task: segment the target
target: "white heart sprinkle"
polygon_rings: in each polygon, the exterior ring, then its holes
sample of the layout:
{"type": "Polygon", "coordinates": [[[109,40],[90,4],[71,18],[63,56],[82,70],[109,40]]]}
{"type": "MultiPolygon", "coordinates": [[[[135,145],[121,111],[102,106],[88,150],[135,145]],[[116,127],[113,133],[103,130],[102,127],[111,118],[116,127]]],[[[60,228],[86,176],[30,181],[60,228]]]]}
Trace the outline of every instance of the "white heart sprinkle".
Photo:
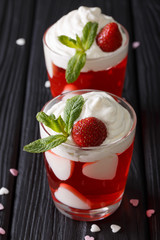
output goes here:
{"type": "Polygon", "coordinates": [[[139,200],[137,199],[130,199],[130,203],[135,207],[138,206],[139,202],[139,200]]]}
{"type": "Polygon", "coordinates": [[[110,226],[113,233],[114,233],[118,232],[121,228],[119,225],[113,224],[110,226]]]}
{"type": "Polygon", "coordinates": [[[50,81],[49,80],[45,82],[45,87],[48,88],[50,87],[50,81]]]}
{"type": "Polygon", "coordinates": [[[136,41],[132,43],[132,48],[136,49],[137,48],[140,46],[140,42],[138,41],[136,41]]]}
{"type": "Polygon", "coordinates": [[[91,227],[90,231],[93,232],[99,232],[101,230],[98,225],[94,224],[92,224],[91,227]]]}
{"type": "Polygon", "coordinates": [[[25,45],[26,41],[24,38],[20,38],[16,40],[16,44],[20,46],[21,46],[25,45]]]}
{"type": "Polygon", "coordinates": [[[18,174],[18,170],[12,168],[11,170],[10,168],[10,172],[13,176],[17,176],[18,174]]]}
{"type": "Polygon", "coordinates": [[[3,210],[4,208],[4,207],[0,202],[0,210],[3,210]]]}
{"type": "Polygon", "coordinates": [[[0,227],[0,234],[3,235],[6,233],[4,229],[0,227]]]}
{"type": "Polygon", "coordinates": [[[146,213],[147,217],[151,217],[155,212],[155,210],[154,209],[150,209],[146,211],[146,213]]]}
{"type": "Polygon", "coordinates": [[[9,192],[9,190],[7,188],[3,187],[0,189],[0,195],[8,194],[9,192]]]}

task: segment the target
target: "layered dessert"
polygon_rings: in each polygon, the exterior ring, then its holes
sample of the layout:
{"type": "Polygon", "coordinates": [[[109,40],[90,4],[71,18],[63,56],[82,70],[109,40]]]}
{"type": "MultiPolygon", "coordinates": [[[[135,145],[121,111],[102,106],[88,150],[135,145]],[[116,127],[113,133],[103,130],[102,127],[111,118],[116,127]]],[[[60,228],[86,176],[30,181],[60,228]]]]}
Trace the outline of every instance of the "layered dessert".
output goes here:
{"type": "MultiPolygon", "coordinates": [[[[84,220],[95,220],[103,218],[109,215],[116,210],[120,203],[124,192],[133,150],[133,145],[135,133],[136,121],[135,112],[129,104],[120,98],[101,91],[82,90],[63,94],[47,103],[43,109],[44,113],[51,117],[54,113],[54,119],[59,119],[59,115],[66,122],[65,117],[66,111],[66,104],[76,96],[83,96],[84,102],[81,111],[77,119],[74,121],[65,141],[61,144],[44,152],[44,156],[48,179],[52,197],[58,209],[63,213],[75,219],[84,220]]],[[[50,136],[57,136],[57,132],[40,122],[40,128],[41,138],[44,139],[50,136]]],[[[77,107],[76,103],[72,110],[73,113],[77,107]]]]}
{"type": "MultiPolygon", "coordinates": [[[[44,35],[43,40],[45,59],[48,76],[51,84],[51,92],[54,97],[64,92],[79,89],[97,89],[113,93],[121,97],[122,93],[126,69],[128,50],[128,46],[129,38],[126,29],[111,17],[103,14],[100,9],[96,7],[92,8],[84,7],[82,6],[64,16],[49,28],[44,35]],[[85,51],[85,60],[80,68],[77,69],[81,71],[74,79],[69,77],[74,74],[68,67],[70,59],[78,52],[81,52],[85,51]],[[87,34],[91,34],[93,40],[88,48],[85,48],[84,40],[87,34]],[[93,35],[92,29],[86,33],[85,29],[88,24],[95,24],[95,29],[93,25],[95,31],[93,35]]],[[[78,60],[78,64],[82,61],[81,60],[78,60]]],[[[88,39],[90,39],[89,35],[88,39]]]]}

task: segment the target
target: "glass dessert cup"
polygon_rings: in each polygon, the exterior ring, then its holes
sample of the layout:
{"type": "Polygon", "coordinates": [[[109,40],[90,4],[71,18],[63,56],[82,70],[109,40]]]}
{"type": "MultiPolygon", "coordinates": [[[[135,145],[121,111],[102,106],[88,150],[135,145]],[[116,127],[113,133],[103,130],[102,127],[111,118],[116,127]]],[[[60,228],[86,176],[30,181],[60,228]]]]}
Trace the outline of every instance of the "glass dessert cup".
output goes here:
{"type": "MultiPolygon", "coordinates": [[[[55,148],[44,153],[44,158],[47,175],[50,189],[53,200],[58,210],[65,215],[73,219],[83,221],[94,221],[102,219],[112,214],[120,205],[124,192],[132,156],[136,125],[136,115],[132,107],[124,100],[114,95],[110,94],[114,99],[128,111],[132,120],[132,125],[130,131],[122,138],[112,143],[95,147],[85,147],[81,148],[77,146],[65,143],[63,143],[55,148]]],[[[74,96],[71,94],[82,94],[93,91],[91,90],[80,90],[62,94],[47,103],[42,110],[46,112],[55,104],[62,100],[63,98],[74,96]]],[[[49,136],[47,130],[41,122],[40,127],[41,138],[49,136]]]]}
{"type": "Polygon", "coordinates": [[[68,84],[65,78],[65,70],[70,57],[61,55],[57,53],[47,45],[46,39],[46,35],[50,28],[48,28],[43,37],[43,44],[45,60],[46,64],[47,74],[50,81],[50,89],[53,97],[57,96],[64,92],[82,89],[95,89],[104,91],[109,92],[121,97],[123,89],[126,69],[127,63],[128,52],[129,36],[127,31],[121,24],[120,26],[122,31],[126,36],[126,40],[124,44],[121,48],[116,51],[108,53],[107,57],[102,57],[91,59],[87,59],[86,63],[80,74],[78,78],[75,82],[68,84]]]}

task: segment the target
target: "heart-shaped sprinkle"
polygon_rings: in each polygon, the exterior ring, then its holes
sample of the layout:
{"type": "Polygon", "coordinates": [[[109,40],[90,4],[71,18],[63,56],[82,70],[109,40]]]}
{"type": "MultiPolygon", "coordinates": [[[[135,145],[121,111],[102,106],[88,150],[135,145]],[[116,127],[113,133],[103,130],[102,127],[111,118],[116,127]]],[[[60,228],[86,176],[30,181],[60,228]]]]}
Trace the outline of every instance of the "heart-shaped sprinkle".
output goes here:
{"type": "Polygon", "coordinates": [[[139,200],[137,199],[130,199],[130,203],[135,207],[137,207],[139,203],[139,200]]]}
{"type": "Polygon", "coordinates": [[[90,237],[88,234],[86,237],[85,235],[85,240],[94,240],[94,237],[90,237]]]}
{"type": "Polygon", "coordinates": [[[147,217],[151,217],[155,212],[155,210],[153,209],[148,209],[146,212],[147,217]]]}
{"type": "Polygon", "coordinates": [[[113,224],[110,226],[113,233],[114,233],[118,232],[121,228],[119,225],[113,224]]]}
{"type": "Polygon", "coordinates": [[[45,87],[48,88],[50,87],[50,81],[48,79],[45,83],[45,87]]]}
{"type": "Polygon", "coordinates": [[[136,49],[137,48],[140,46],[140,42],[138,41],[134,41],[132,44],[132,48],[136,49]]]}
{"type": "Polygon", "coordinates": [[[98,225],[94,224],[92,224],[90,231],[93,232],[99,232],[101,230],[98,225]]]}
{"type": "Polygon", "coordinates": [[[12,168],[11,167],[10,172],[13,176],[17,176],[18,174],[18,170],[12,168]]]}
{"type": "Polygon", "coordinates": [[[24,38],[20,38],[16,40],[16,44],[20,46],[21,46],[25,45],[26,41],[24,38]]]}
{"type": "Polygon", "coordinates": [[[0,210],[3,210],[4,208],[4,207],[0,202],[0,210]]]}
{"type": "Polygon", "coordinates": [[[0,189],[0,195],[8,194],[9,192],[9,190],[7,188],[3,187],[0,189]]]}
{"type": "Polygon", "coordinates": [[[6,233],[4,229],[0,227],[0,234],[3,235],[6,233]]]}

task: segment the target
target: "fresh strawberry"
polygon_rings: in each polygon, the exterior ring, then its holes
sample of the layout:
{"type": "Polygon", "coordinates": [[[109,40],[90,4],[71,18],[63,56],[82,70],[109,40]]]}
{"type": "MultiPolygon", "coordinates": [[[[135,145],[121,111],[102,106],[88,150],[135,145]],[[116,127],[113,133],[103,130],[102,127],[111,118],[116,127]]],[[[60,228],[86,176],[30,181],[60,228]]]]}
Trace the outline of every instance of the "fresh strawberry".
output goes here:
{"type": "Polygon", "coordinates": [[[107,136],[107,129],[104,123],[100,120],[94,117],[87,117],[89,118],[82,119],[75,123],[72,130],[72,137],[74,141],[78,146],[83,147],[97,146],[101,145],[106,138],[107,136]]]}
{"type": "Polygon", "coordinates": [[[119,48],[122,44],[122,37],[117,24],[115,22],[111,22],[111,23],[106,24],[101,30],[98,34],[96,38],[96,41],[98,45],[102,50],[102,51],[106,52],[110,52],[114,51],[119,48]]]}

